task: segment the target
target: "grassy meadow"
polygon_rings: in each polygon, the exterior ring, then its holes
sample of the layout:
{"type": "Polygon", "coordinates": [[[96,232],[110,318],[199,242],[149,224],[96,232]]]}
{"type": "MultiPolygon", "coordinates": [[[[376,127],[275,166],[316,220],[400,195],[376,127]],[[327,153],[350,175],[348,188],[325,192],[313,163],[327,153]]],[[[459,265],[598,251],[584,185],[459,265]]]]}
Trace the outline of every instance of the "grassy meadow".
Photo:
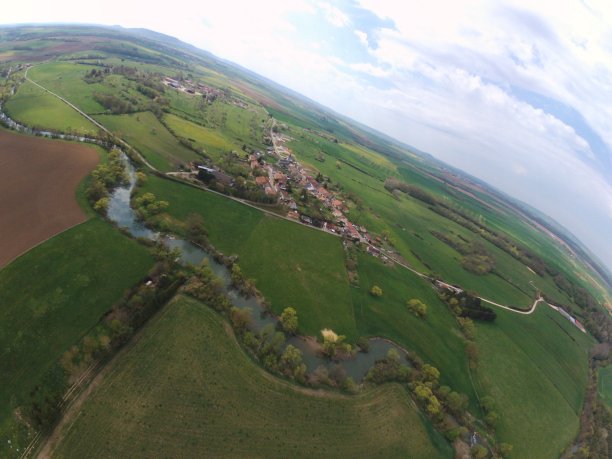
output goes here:
{"type": "MultiPolygon", "coordinates": [[[[416,352],[441,370],[442,382],[469,396],[472,411],[478,413],[477,396],[493,395],[501,418],[499,428],[501,440],[515,445],[517,458],[529,453],[520,444],[533,441],[540,431],[556,435],[554,452],[565,446],[576,432],[579,412],[586,383],[587,350],[592,341],[556,312],[542,304],[533,315],[523,316],[497,309],[499,319],[493,324],[480,324],[477,328],[477,342],[480,358],[479,368],[473,375],[475,388],[470,378],[463,340],[453,317],[426,281],[402,268],[385,266],[378,260],[364,254],[358,256],[359,288],[348,287],[340,240],[320,232],[263,215],[257,211],[219,196],[163,179],[151,177],[143,190],[152,192],[170,202],[168,213],[181,220],[194,210],[203,215],[212,243],[225,252],[239,255],[239,262],[247,276],[256,279],[258,286],[277,312],[290,304],[298,310],[301,333],[316,335],[323,327],[330,327],[352,339],[357,336],[384,336],[416,352]],[[406,301],[413,298],[421,299],[429,306],[427,319],[418,319],[406,309],[406,301]],[[384,293],[380,299],[368,294],[372,285],[379,285],[384,293]],[[550,416],[537,416],[540,410],[548,410],[550,416]],[[520,396],[526,401],[517,405],[520,396]]],[[[545,440],[533,445],[533,450],[543,454],[551,450],[545,440]]]]}
{"type": "Polygon", "coordinates": [[[3,107],[11,118],[28,126],[64,132],[95,135],[99,129],[62,101],[31,83],[26,81],[18,89],[15,95],[6,102],[3,107]]]}
{"type": "Polygon", "coordinates": [[[241,147],[237,145],[217,130],[204,127],[171,114],[164,115],[164,121],[169,128],[178,136],[193,141],[195,147],[204,149],[205,153],[216,162],[222,158],[222,154],[233,150],[240,151],[241,147]]]}
{"type": "Polygon", "coordinates": [[[88,83],[83,80],[83,76],[94,67],[63,62],[52,62],[32,67],[28,72],[28,76],[34,81],[53,92],[65,98],[88,114],[105,112],[105,109],[93,97],[96,92],[108,92],[110,88],[101,83],[88,83]]]}
{"type": "Polygon", "coordinates": [[[600,395],[608,407],[612,409],[612,366],[607,366],[599,370],[599,384],[598,389],[600,395]]]}
{"type": "Polygon", "coordinates": [[[200,97],[169,89],[165,95],[169,100],[171,110],[174,114],[203,126],[215,132],[220,136],[241,147],[244,144],[251,148],[258,149],[264,149],[263,141],[264,131],[263,127],[267,119],[267,112],[259,105],[249,105],[245,108],[240,107],[228,101],[218,99],[211,103],[207,103],[200,97]]]}
{"type": "Polygon", "coordinates": [[[96,120],[137,149],[153,166],[162,171],[170,171],[177,170],[180,165],[199,158],[196,153],[181,144],[151,112],[142,112],[133,114],[119,115],[96,115],[96,120]]]}
{"type": "Polygon", "coordinates": [[[82,406],[79,415],[63,434],[63,439],[53,453],[53,457],[160,457],[179,456],[232,457],[401,457],[428,458],[452,456],[450,448],[441,436],[435,433],[417,411],[404,389],[397,385],[386,385],[353,397],[304,390],[270,376],[253,363],[241,350],[224,320],[206,306],[191,299],[178,297],[145,329],[135,346],[114,361],[101,383],[82,406]]]}
{"type": "Polygon", "coordinates": [[[494,400],[494,410],[500,414],[497,431],[500,441],[514,444],[513,457],[555,458],[567,445],[577,432],[588,373],[588,350],[593,341],[555,311],[544,305],[540,305],[534,314],[526,317],[502,310],[497,309],[498,319],[492,324],[478,323],[476,337],[479,353],[479,367],[475,374],[481,394],[491,395],[494,400]]]}
{"type": "Polygon", "coordinates": [[[41,376],[58,360],[65,351],[86,333],[127,289],[145,276],[152,264],[152,258],[144,247],[120,234],[110,225],[98,219],[93,219],[64,232],[26,253],[0,271],[0,373],[2,377],[0,388],[0,438],[4,439],[2,447],[6,445],[6,437],[11,438],[13,426],[13,410],[24,401],[41,376]]]}
{"type": "Polygon", "coordinates": [[[183,219],[192,212],[202,215],[212,244],[226,254],[238,254],[238,262],[247,276],[254,279],[257,286],[271,303],[273,311],[279,313],[287,306],[294,306],[300,314],[300,328],[305,334],[318,335],[322,328],[331,328],[353,340],[357,338],[357,331],[352,308],[348,279],[344,265],[344,256],[340,238],[300,225],[266,215],[259,211],[215,194],[156,177],[150,177],[141,192],[152,192],[160,199],[167,200],[170,204],[168,211],[174,218],[183,219]]]}
{"type": "Polygon", "coordinates": [[[451,386],[454,390],[467,394],[470,398],[472,408],[477,408],[477,400],[469,376],[463,341],[455,320],[445,304],[441,302],[429,283],[407,270],[398,266],[389,267],[383,265],[381,261],[370,256],[363,254],[358,257],[358,268],[360,288],[352,289],[353,307],[360,336],[382,336],[393,340],[406,348],[417,352],[421,357],[441,370],[442,376],[442,383],[451,386]],[[406,302],[412,298],[421,299],[428,307],[426,319],[418,318],[407,309],[406,302]],[[373,285],[378,285],[383,291],[383,296],[377,299],[368,292],[373,285]]]}
{"type": "MultiPolygon", "coordinates": [[[[372,234],[388,233],[397,251],[419,271],[436,273],[448,281],[458,284],[496,302],[527,308],[532,304],[535,291],[530,282],[560,302],[569,302],[567,296],[558,290],[549,276],[541,277],[529,271],[526,267],[506,253],[458,224],[435,213],[419,200],[407,195],[395,199],[384,187],[384,180],[390,176],[396,176],[426,190],[440,199],[453,200],[457,206],[464,208],[465,197],[425,175],[413,167],[398,166],[366,148],[334,143],[316,135],[292,129],[290,134],[295,139],[289,144],[298,158],[313,169],[331,178],[332,182],[339,184],[344,191],[357,196],[361,203],[350,210],[349,219],[367,227],[372,234]],[[469,240],[480,240],[496,261],[496,270],[499,274],[491,273],[481,276],[464,270],[461,265],[461,255],[431,234],[432,229],[443,233],[452,232],[469,240]],[[316,160],[323,157],[324,161],[316,160]]],[[[490,209],[475,207],[472,213],[485,216],[492,213],[490,209]]]]}

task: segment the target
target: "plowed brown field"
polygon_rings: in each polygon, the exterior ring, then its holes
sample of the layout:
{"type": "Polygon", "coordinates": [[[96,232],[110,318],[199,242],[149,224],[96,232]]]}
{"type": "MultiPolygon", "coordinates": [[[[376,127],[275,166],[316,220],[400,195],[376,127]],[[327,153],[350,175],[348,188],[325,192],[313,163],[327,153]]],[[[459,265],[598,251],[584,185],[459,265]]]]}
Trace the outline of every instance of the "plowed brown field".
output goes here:
{"type": "Polygon", "coordinates": [[[99,159],[97,152],[92,148],[83,145],[32,137],[16,134],[0,129],[0,269],[18,256],[39,243],[60,232],[85,220],[86,216],[77,203],[75,192],[78,184],[95,166],[99,159]]]}

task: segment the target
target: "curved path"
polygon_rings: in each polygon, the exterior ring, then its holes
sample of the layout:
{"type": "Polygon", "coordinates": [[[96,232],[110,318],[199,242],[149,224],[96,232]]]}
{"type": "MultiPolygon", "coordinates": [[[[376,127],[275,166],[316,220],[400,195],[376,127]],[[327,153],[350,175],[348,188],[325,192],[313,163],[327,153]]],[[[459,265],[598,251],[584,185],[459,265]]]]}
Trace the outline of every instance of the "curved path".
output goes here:
{"type": "Polygon", "coordinates": [[[39,84],[26,75],[31,67],[28,67],[24,74],[25,79],[39,88],[60,100],[76,111],[97,127],[114,138],[124,146],[135,153],[142,162],[152,171],[159,172],[156,168],[149,163],[139,152],[125,141],[115,136],[111,131],[84,112],[76,106],[64,98],[39,84]]]}
{"type": "MultiPolygon", "coordinates": [[[[333,233],[275,213],[252,204],[244,200],[223,194],[195,184],[190,183],[188,184],[198,188],[215,194],[261,211],[267,214],[298,224],[340,237],[338,233],[333,233]]],[[[44,87],[27,76],[28,70],[32,67],[28,67],[25,72],[25,79],[50,94],[58,98],[76,111],[103,131],[116,138],[114,134],[101,124],[64,98],[44,87]]],[[[527,315],[534,313],[539,303],[543,302],[553,309],[558,310],[558,307],[546,302],[542,297],[538,297],[529,310],[523,310],[506,305],[503,305],[482,297],[477,297],[482,301],[486,303],[518,314],[527,315]]],[[[424,279],[431,280],[433,279],[426,274],[418,271],[406,264],[396,259],[383,249],[376,247],[369,243],[365,242],[365,244],[383,252],[391,261],[424,279]]],[[[126,147],[135,152],[141,161],[150,169],[158,174],[171,176],[182,183],[187,183],[181,180],[173,173],[164,174],[153,166],[134,148],[122,139],[117,138],[118,141],[126,147]]],[[[274,147],[276,151],[276,145],[274,147]]]]}

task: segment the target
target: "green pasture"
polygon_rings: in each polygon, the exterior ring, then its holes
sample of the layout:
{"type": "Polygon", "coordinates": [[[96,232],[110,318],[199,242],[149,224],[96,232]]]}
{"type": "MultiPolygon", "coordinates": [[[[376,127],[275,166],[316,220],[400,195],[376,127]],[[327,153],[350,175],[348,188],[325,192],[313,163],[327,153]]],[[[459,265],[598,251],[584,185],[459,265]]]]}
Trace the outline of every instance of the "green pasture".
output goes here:
{"type": "Polygon", "coordinates": [[[62,233],[23,255],[0,271],[0,373],[2,377],[0,388],[0,438],[4,439],[0,447],[0,454],[13,434],[14,425],[13,410],[26,401],[29,393],[42,376],[61,356],[67,349],[81,338],[119,298],[123,292],[145,276],[152,263],[152,258],[144,247],[122,235],[107,223],[95,218],[62,233]]]}
{"type": "Polygon", "coordinates": [[[237,145],[218,131],[218,130],[207,128],[186,120],[175,115],[169,114],[164,116],[164,123],[178,136],[194,142],[195,148],[202,148],[208,156],[212,158],[215,162],[221,160],[223,154],[232,151],[240,151],[242,147],[237,145]]]}
{"type": "Polygon", "coordinates": [[[218,99],[212,103],[208,103],[200,96],[190,95],[176,90],[168,89],[165,95],[170,102],[170,106],[173,113],[196,123],[216,132],[230,142],[241,147],[246,144],[249,148],[264,149],[263,141],[264,131],[263,126],[267,119],[267,114],[261,107],[249,104],[247,110],[222,99],[218,99]]]}
{"type": "Polygon", "coordinates": [[[153,166],[162,171],[170,171],[177,170],[180,165],[200,158],[197,154],[181,144],[151,112],[142,112],[133,114],[119,115],[96,115],[96,120],[112,131],[116,135],[123,139],[139,151],[153,166]]]}
{"type": "Polygon", "coordinates": [[[479,366],[474,378],[478,381],[480,395],[491,395],[494,400],[494,409],[501,416],[496,430],[500,441],[510,443],[515,447],[512,457],[521,458],[525,457],[556,458],[577,433],[581,408],[586,388],[588,372],[588,350],[593,341],[558,313],[544,304],[540,304],[534,314],[526,317],[496,308],[497,318],[494,324],[478,323],[476,337],[479,353],[479,366]]]}
{"type": "Polygon", "coordinates": [[[607,406],[612,409],[612,367],[610,365],[606,367],[600,368],[598,377],[599,379],[599,383],[598,387],[600,396],[601,396],[607,406]]]}
{"type": "Polygon", "coordinates": [[[15,95],[8,100],[3,107],[11,118],[26,125],[37,128],[54,130],[66,133],[76,132],[74,133],[94,135],[98,133],[98,128],[69,106],[54,96],[26,81],[19,88],[15,95]]]}
{"type": "Polygon", "coordinates": [[[382,336],[393,340],[407,349],[415,351],[426,361],[440,369],[442,376],[442,383],[451,386],[454,390],[464,393],[470,397],[472,409],[477,407],[475,393],[469,378],[467,363],[463,340],[455,319],[446,305],[442,303],[428,281],[424,280],[407,270],[398,266],[385,266],[381,261],[366,254],[361,254],[358,258],[358,268],[360,288],[352,290],[354,312],[360,336],[382,336]],[[407,309],[406,302],[412,298],[421,299],[428,307],[426,319],[418,318],[407,309]],[[379,298],[372,296],[369,292],[373,285],[378,285],[383,291],[383,296],[379,298]]]}
{"type": "Polygon", "coordinates": [[[271,303],[273,310],[278,314],[287,306],[296,307],[300,317],[300,330],[305,334],[319,336],[320,329],[331,328],[353,340],[357,338],[356,326],[352,308],[342,246],[340,238],[304,226],[266,215],[259,211],[215,194],[156,177],[150,177],[141,192],[153,192],[158,198],[170,202],[169,212],[174,218],[183,219],[192,212],[203,216],[211,243],[226,254],[238,254],[238,262],[247,276],[254,279],[257,286],[271,303]]]}
{"type": "Polygon", "coordinates": [[[34,81],[53,92],[65,98],[78,107],[86,113],[100,113],[106,110],[93,98],[94,92],[105,93],[118,90],[116,88],[107,87],[104,83],[88,83],[83,80],[83,76],[91,70],[99,67],[62,62],[53,62],[32,67],[28,72],[28,76],[34,81]]]}

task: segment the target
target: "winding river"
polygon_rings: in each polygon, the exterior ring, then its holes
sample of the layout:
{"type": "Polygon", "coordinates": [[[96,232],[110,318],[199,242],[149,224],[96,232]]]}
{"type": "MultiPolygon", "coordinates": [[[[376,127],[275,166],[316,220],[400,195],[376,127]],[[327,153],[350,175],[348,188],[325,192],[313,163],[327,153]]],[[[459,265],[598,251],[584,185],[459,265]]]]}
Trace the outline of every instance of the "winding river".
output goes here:
{"type": "MultiPolygon", "coordinates": [[[[253,331],[259,331],[269,323],[276,325],[278,319],[267,312],[256,296],[245,297],[232,287],[230,272],[226,266],[215,261],[213,257],[199,247],[188,241],[155,232],[145,226],[139,221],[130,205],[130,196],[136,182],[135,170],[132,164],[126,159],[126,163],[129,179],[128,184],[115,189],[111,195],[107,215],[119,227],[125,229],[134,237],[144,238],[161,242],[168,248],[180,250],[182,262],[194,265],[198,265],[206,260],[208,264],[216,275],[222,280],[226,294],[236,307],[252,309],[253,315],[253,331]]],[[[320,366],[330,369],[339,365],[356,381],[361,381],[376,360],[385,357],[389,349],[394,348],[402,355],[406,352],[400,347],[387,340],[376,338],[369,339],[370,348],[368,353],[360,352],[351,358],[334,361],[320,355],[312,342],[302,337],[292,337],[286,342],[300,349],[303,354],[303,359],[310,373],[320,366]]]]}
{"type": "MultiPolygon", "coordinates": [[[[267,311],[255,296],[245,297],[232,287],[230,272],[226,266],[217,262],[204,250],[190,242],[173,236],[163,235],[148,228],[137,218],[130,204],[130,197],[136,183],[135,168],[124,154],[124,158],[129,179],[127,184],[116,188],[111,194],[107,214],[108,219],[121,228],[127,230],[134,238],[142,238],[160,242],[170,249],[179,249],[182,263],[198,265],[206,260],[213,271],[223,282],[225,293],[235,307],[248,308],[253,312],[253,331],[257,332],[269,324],[277,325],[278,319],[267,311]]],[[[287,339],[286,345],[290,344],[300,349],[309,373],[322,366],[330,370],[338,366],[342,367],[346,373],[356,381],[361,381],[377,360],[385,357],[390,348],[395,348],[402,356],[406,353],[404,349],[388,340],[380,338],[369,338],[369,352],[359,352],[350,358],[335,360],[331,360],[319,354],[317,347],[312,341],[298,335],[287,339]]],[[[34,129],[21,124],[11,119],[2,109],[0,104],[0,122],[10,129],[30,135],[102,145],[101,141],[94,138],[34,129]]]]}

